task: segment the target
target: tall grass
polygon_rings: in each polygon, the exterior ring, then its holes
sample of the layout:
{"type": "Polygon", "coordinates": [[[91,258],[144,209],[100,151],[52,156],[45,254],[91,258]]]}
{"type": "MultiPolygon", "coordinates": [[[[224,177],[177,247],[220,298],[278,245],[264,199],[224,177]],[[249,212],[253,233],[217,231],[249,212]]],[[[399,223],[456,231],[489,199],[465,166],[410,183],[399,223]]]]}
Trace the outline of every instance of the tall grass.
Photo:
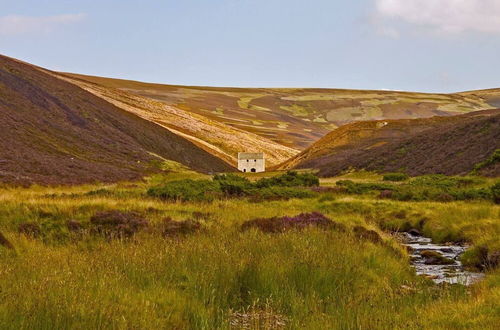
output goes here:
{"type": "Polygon", "coordinates": [[[244,198],[209,202],[167,202],[146,196],[147,183],[54,188],[6,188],[0,190],[0,229],[16,248],[16,252],[0,247],[0,327],[7,329],[78,329],[101,328],[119,329],[198,328],[202,329],[229,328],[242,319],[255,327],[277,327],[323,329],[452,328],[494,328],[500,320],[500,272],[491,270],[484,282],[467,289],[461,286],[436,286],[429,280],[415,276],[405,252],[383,229],[395,229],[422,224],[423,232],[439,241],[464,237],[473,244],[498,244],[500,207],[488,202],[403,202],[377,199],[367,195],[356,196],[337,194],[306,199],[252,203],[244,198]],[[164,238],[156,232],[145,230],[130,239],[113,240],[91,235],[76,238],[64,225],[71,218],[87,224],[94,213],[105,210],[135,211],[143,214],[154,226],[167,216],[180,220],[192,218],[201,211],[205,215],[201,222],[204,230],[182,237],[164,238]],[[311,229],[268,235],[257,230],[243,231],[239,228],[244,222],[257,217],[289,216],[318,210],[349,229],[359,225],[377,230],[384,240],[380,244],[357,238],[349,231],[311,229]],[[24,222],[40,223],[44,235],[36,240],[17,233],[18,225],[24,222]]]}

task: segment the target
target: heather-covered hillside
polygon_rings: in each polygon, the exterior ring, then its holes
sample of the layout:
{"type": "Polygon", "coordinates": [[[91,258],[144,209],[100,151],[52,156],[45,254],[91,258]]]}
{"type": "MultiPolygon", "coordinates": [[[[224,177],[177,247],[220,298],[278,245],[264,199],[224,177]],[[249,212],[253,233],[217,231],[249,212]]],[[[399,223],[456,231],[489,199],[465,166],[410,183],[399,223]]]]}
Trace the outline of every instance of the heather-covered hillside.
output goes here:
{"type": "Polygon", "coordinates": [[[316,168],[322,176],[332,176],[349,169],[363,169],[387,172],[405,172],[412,175],[438,173],[452,175],[470,173],[481,161],[487,163],[477,171],[490,176],[500,176],[500,169],[497,163],[487,161],[500,146],[500,110],[486,110],[458,116],[446,117],[436,117],[425,119],[374,121],[352,123],[333,131],[304,151],[281,166],[283,168],[316,168]]]}
{"type": "Polygon", "coordinates": [[[153,160],[166,159],[175,161],[202,172],[211,172],[232,170],[228,164],[168,130],[135,115],[124,111],[111,104],[72,84],[57,78],[34,66],[2,56],[0,60],[0,180],[4,182],[27,184],[35,183],[50,184],[70,184],[100,181],[112,181],[137,179],[156,170],[151,164],[153,160]]]}

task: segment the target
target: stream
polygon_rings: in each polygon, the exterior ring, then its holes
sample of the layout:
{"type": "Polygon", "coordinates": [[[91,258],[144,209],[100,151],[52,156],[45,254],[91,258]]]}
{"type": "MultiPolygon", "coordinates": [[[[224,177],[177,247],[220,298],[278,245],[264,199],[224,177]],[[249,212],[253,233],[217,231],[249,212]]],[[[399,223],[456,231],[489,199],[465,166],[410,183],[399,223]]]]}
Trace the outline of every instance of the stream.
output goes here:
{"type": "Polygon", "coordinates": [[[432,239],[420,235],[414,232],[406,232],[401,234],[401,239],[404,245],[408,247],[411,258],[411,265],[415,268],[417,275],[422,275],[431,279],[436,283],[444,283],[470,285],[480,280],[484,277],[484,273],[472,272],[465,270],[460,260],[460,256],[467,250],[466,246],[455,244],[440,245],[432,243],[432,239]]]}

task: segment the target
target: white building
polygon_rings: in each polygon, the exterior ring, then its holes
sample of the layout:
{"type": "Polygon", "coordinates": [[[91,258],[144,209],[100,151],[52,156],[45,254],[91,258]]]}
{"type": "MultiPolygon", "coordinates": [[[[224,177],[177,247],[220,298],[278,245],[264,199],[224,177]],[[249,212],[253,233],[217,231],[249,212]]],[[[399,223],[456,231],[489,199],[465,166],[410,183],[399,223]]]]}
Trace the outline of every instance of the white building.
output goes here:
{"type": "Polygon", "coordinates": [[[245,172],[265,172],[265,162],[264,153],[253,153],[240,152],[238,155],[238,170],[245,172]]]}

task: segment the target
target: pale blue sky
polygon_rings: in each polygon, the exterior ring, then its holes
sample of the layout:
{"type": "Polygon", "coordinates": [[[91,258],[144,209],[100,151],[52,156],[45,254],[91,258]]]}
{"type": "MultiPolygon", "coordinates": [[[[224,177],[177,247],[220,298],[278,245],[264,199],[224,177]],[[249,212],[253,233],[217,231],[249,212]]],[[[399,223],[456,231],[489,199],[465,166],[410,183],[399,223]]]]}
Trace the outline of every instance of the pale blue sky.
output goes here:
{"type": "Polygon", "coordinates": [[[315,87],[405,90],[443,92],[500,87],[500,0],[247,0],[70,0],[0,0],[0,53],[55,70],[164,83],[191,85],[267,87],[315,87]]]}

